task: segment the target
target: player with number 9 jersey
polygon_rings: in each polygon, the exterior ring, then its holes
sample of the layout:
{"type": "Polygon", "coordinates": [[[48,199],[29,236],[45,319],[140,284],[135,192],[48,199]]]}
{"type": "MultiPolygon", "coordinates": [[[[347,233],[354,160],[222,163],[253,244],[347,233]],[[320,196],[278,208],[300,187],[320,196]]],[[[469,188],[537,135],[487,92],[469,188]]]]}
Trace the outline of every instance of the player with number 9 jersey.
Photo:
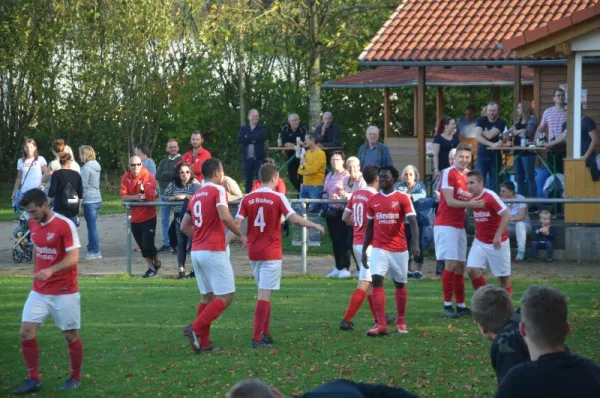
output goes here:
{"type": "Polygon", "coordinates": [[[193,196],[188,205],[187,212],[192,218],[194,229],[192,241],[192,251],[208,250],[209,251],[225,251],[226,247],[225,242],[225,227],[220,218],[217,207],[220,206],[228,207],[225,189],[221,186],[210,182],[206,182],[193,196]]]}

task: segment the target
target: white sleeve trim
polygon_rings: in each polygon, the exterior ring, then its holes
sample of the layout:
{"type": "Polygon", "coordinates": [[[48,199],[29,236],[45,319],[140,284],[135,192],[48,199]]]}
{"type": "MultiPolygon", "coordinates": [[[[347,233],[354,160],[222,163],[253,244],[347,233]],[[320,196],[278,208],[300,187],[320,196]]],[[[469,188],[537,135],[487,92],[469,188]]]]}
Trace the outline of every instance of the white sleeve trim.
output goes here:
{"type": "Polygon", "coordinates": [[[449,179],[448,177],[452,168],[448,168],[442,172],[442,176],[441,183],[440,185],[441,189],[448,189],[453,191],[454,189],[454,187],[453,186],[449,186],[449,179]]]}

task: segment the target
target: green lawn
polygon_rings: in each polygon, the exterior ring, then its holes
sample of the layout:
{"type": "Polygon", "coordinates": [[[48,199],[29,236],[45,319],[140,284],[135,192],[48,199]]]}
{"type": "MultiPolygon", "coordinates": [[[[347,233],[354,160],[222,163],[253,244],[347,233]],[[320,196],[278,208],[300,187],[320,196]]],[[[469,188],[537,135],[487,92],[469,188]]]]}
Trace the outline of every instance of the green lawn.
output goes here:
{"type": "MultiPolygon", "coordinates": [[[[394,334],[384,338],[368,338],[363,334],[371,324],[367,303],[356,317],[357,332],[341,332],[337,327],[356,282],[308,277],[283,279],[281,292],[275,294],[272,315],[272,330],[277,348],[261,351],[249,348],[256,293],[254,282],[248,279],[237,279],[237,299],[212,328],[211,340],[224,348],[221,352],[196,355],[190,350],[181,330],[195,316],[198,294],[194,281],[161,278],[150,280],[114,277],[110,278],[80,278],[83,318],[82,338],[85,348],[83,389],[69,396],[222,396],[235,382],[248,378],[259,378],[274,385],[288,396],[314,388],[324,382],[340,377],[404,387],[422,396],[453,396],[486,397],[494,393],[496,381],[488,359],[489,342],[483,339],[470,319],[447,320],[441,317],[439,281],[410,282],[407,323],[411,332],[407,335],[394,334]]],[[[26,370],[22,360],[18,335],[22,306],[30,288],[30,278],[0,276],[0,395],[6,395],[26,377],[26,370]]],[[[551,282],[569,296],[572,334],[568,342],[573,351],[600,361],[598,346],[600,335],[599,304],[600,288],[596,282],[551,282]]],[[[41,352],[40,365],[45,381],[43,395],[48,396],[63,396],[56,391],[68,374],[67,350],[58,330],[50,322],[38,334],[41,352]]],[[[515,281],[515,299],[519,298],[531,281],[515,281]]],[[[392,289],[387,282],[388,310],[394,302],[392,289]]]]}

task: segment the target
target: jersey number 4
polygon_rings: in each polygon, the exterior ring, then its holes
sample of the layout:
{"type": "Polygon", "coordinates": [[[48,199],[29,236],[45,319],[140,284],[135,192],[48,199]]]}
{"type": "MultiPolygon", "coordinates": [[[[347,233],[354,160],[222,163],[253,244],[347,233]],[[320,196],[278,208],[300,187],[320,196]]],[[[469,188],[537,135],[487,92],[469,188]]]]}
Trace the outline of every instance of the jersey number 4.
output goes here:
{"type": "Polygon", "coordinates": [[[263,207],[259,207],[256,217],[254,221],[254,226],[259,228],[261,233],[265,231],[264,230],[266,226],[264,215],[264,211],[263,207]]]}
{"type": "Polygon", "coordinates": [[[201,203],[200,201],[196,201],[193,206],[194,222],[195,226],[197,227],[201,227],[203,222],[203,220],[201,210],[201,203]]]}
{"type": "Polygon", "coordinates": [[[361,203],[355,203],[353,206],[354,226],[357,227],[362,228],[363,224],[364,216],[364,205],[361,203]]]}

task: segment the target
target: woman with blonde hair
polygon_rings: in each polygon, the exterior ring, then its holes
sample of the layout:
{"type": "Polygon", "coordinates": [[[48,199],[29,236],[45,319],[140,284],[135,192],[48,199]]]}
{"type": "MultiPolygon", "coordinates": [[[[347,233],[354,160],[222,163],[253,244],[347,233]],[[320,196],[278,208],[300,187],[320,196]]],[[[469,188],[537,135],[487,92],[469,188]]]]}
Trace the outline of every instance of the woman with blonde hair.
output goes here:
{"type": "MultiPolygon", "coordinates": [[[[529,101],[522,101],[516,108],[515,120],[511,129],[513,133],[514,142],[513,146],[527,146],[533,142],[538,125],[536,116],[529,101]]],[[[515,175],[518,193],[526,197],[537,197],[537,186],[535,178],[535,161],[536,157],[533,152],[526,151],[522,151],[514,160],[515,175]]],[[[534,206],[531,207],[535,210],[534,206]]]]}
{"type": "Polygon", "coordinates": [[[88,239],[87,252],[80,256],[81,259],[95,259],[102,258],[99,246],[99,236],[97,228],[97,222],[98,214],[102,205],[102,198],[100,188],[101,165],[97,162],[94,149],[90,146],[86,145],[79,146],[79,157],[83,165],[81,168],[81,175],[83,186],[83,211],[86,222],[88,234],[88,239]]]}
{"type": "Polygon", "coordinates": [[[16,176],[13,192],[11,198],[15,204],[15,208],[19,208],[19,202],[25,192],[31,189],[36,188],[44,189],[42,179],[48,172],[47,162],[44,157],[39,156],[36,142],[32,139],[26,139],[23,148],[23,156],[17,162],[17,178],[16,176]]]}

